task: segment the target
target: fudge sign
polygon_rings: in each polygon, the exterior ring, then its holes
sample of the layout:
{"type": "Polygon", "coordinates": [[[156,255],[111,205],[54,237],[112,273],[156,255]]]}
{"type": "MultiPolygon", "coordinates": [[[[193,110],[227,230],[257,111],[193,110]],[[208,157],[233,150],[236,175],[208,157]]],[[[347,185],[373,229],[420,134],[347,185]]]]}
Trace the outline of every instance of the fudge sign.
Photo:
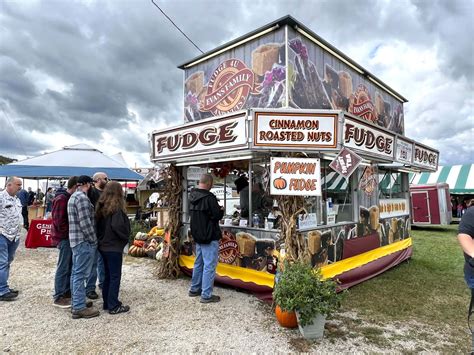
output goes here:
{"type": "Polygon", "coordinates": [[[254,127],[254,147],[300,147],[317,149],[326,148],[335,148],[337,144],[337,130],[338,114],[296,113],[256,112],[254,118],[255,122],[254,127]]]}
{"type": "Polygon", "coordinates": [[[427,168],[431,170],[437,170],[438,166],[438,158],[439,154],[438,152],[424,147],[417,144],[415,144],[414,163],[415,164],[422,167],[427,168]]]}
{"type": "Polygon", "coordinates": [[[345,117],[343,138],[345,146],[359,150],[371,153],[388,158],[392,159],[394,154],[394,146],[395,136],[370,125],[345,117]]]}
{"type": "Polygon", "coordinates": [[[227,151],[248,146],[248,135],[246,125],[246,112],[239,115],[187,124],[182,126],[152,133],[151,141],[152,145],[151,160],[158,161],[185,155],[189,156],[202,154],[207,152],[211,152],[227,151]]]}
{"type": "Polygon", "coordinates": [[[271,195],[288,195],[311,196],[321,196],[320,159],[293,158],[271,158],[271,172],[270,177],[271,195]]]}

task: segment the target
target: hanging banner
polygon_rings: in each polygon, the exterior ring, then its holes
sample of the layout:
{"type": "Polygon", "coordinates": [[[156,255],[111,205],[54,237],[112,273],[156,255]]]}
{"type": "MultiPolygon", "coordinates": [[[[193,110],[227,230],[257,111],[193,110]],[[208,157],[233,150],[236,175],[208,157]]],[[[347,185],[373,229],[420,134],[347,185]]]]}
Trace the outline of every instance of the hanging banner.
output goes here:
{"type": "Polygon", "coordinates": [[[396,151],[395,160],[398,162],[408,164],[412,164],[413,162],[413,143],[410,142],[398,136],[397,135],[396,144],[396,151]]]}
{"type": "Polygon", "coordinates": [[[344,131],[343,136],[344,142],[344,146],[366,152],[386,158],[389,160],[393,160],[394,154],[395,135],[386,132],[373,126],[351,118],[345,115],[344,122],[344,131]]]}
{"type": "Polygon", "coordinates": [[[271,158],[270,191],[271,195],[288,195],[311,196],[321,196],[321,181],[320,176],[321,174],[320,159],[294,158],[271,158]]]}
{"type": "Polygon", "coordinates": [[[151,156],[151,161],[159,161],[168,160],[172,158],[183,156],[187,157],[206,153],[227,152],[231,150],[248,147],[247,112],[242,113],[210,120],[201,121],[159,131],[153,132],[151,138],[152,147],[151,156]]]}
{"type": "Polygon", "coordinates": [[[331,168],[347,179],[357,168],[362,160],[360,156],[353,152],[349,148],[343,147],[339,153],[333,161],[329,165],[331,168]]]}
{"type": "Polygon", "coordinates": [[[420,145],[415,142],[414,164],[427,169],[435,171],[437,170],[438,166],[439,153],[436,151],[420,145]]]}
{"type": "Polygon", "coordinates": [[[254,119],[254,147],[283,147],[315,149],[328,148],[336,148],[337,144],[337,132],[338,114],[314,113],[289,113],[267,112],[255,112],[254,119]]]}

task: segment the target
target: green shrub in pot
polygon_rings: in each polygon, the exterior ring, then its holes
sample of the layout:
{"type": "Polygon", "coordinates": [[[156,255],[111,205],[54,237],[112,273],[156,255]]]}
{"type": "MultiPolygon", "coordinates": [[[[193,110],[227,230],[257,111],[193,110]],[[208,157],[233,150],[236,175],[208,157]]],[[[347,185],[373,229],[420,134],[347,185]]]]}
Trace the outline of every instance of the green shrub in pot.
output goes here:
{"type": "Polygon", "coordinates": [[[286,262],[283,271],[274,287],[273,296],[274,301],[283,311],[297,311],[299,314],[299,321],[301,326],[311,325],[314,319],[318,314],[326,316],[330,316],[341,305],[342,295],[336,292],[337,283],[330,279],[323,279],[319,269],[315,270],[309,265],[301,262],[296,262],[290,263],[286,262]]]}

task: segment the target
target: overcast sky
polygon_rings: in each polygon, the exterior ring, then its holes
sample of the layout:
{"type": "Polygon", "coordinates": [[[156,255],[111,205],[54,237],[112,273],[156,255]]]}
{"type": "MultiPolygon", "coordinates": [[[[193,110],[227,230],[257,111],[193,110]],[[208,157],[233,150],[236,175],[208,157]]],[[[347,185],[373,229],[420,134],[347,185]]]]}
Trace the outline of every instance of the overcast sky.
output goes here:
{"type": "MultiPolygon", "coordinates": [[[[121,151],[129,165],[149,166],[147,134],[154,129],[182,123],[182,86],[183,72],[176,67],[200,54],[148,0],[54,0],[0,0],[0,154],[19,159],[59,149],[66,145],[87,143],[110,155],[121,151]]],[[[285,15],[290,14],[378,77],[410,101],[405,106],[405,135],[440,150],[440,165],[474,163],[474,95],[473,0],[422,1],[396,0],[256,1],[155,0],[162,8],[203,51],[207,51],[285,15]]]]}

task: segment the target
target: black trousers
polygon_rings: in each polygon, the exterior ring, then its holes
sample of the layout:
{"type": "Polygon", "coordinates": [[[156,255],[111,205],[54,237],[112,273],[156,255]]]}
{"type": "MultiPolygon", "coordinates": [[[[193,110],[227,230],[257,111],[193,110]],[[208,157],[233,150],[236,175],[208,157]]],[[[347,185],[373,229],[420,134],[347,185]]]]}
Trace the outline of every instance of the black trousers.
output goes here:
{"type": "Polygon", "coordinates": [[[22,209],[22,214],[24,221],[23,226],[27,229],[29,228],[28,213],[28,208],[27,206],[23,206],[22,209]]]}
{"type": "Polygon", "coordinates": [[[100,254],[102,255],[104,263],[105,273],[105,277],[102,290],[103,302],[103,308],[106,310],[112,310],[116,308],[122,304],[118,299],[119,294],[121,278],[122,266],[122,252],[117,252],[101,251],[100,249],[100,254]]]}

